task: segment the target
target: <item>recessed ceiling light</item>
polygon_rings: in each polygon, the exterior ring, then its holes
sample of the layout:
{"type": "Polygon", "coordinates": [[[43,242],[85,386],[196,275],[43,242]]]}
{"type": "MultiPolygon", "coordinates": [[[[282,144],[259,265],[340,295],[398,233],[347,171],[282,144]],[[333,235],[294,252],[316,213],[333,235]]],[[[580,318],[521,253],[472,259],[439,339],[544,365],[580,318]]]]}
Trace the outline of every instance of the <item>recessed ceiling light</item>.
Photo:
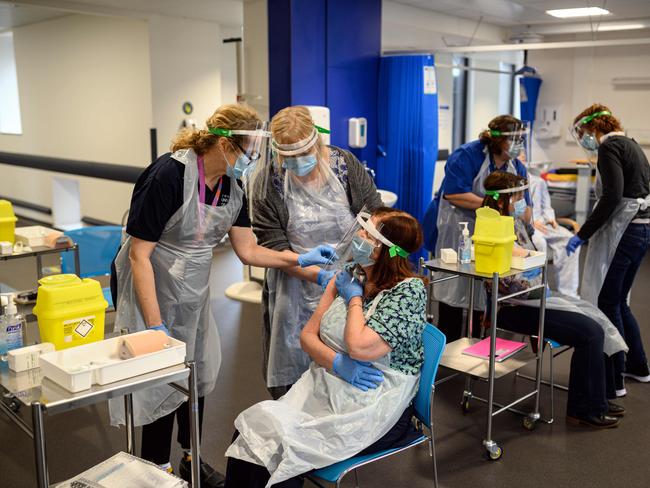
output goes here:
{"type": "Polygon", "coordinates": [[[594,16],[607,15],[611,13],[607,10],[599,7],[586,7],[582,8],[572,8],[562,9],[548,10],[545,12],[549,15],[559,18],[568,18],[581,17],[594,16]]]}

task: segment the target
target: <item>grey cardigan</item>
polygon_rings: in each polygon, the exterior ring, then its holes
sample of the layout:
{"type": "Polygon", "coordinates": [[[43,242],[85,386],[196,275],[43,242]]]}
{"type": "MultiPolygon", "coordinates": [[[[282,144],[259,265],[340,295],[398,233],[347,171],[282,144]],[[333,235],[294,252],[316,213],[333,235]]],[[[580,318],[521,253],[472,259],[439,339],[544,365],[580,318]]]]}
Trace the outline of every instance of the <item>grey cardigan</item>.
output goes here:
{"type": "MultiPolygon", "coordinates": [[[[276,188],[269,177],[266,186],[266,197],[255,202],[252,209],[252,227],[260,245],[277,251],[292,250],[287,237],[287,229],[289,214],[282,195],[276,188]]],[[[347,168],[347,185],[340,171],[337,175],[344,185],[352,213],[357,214],[365,204],[370,211],[383,205],[374,183],[359,160],[350,152],[334,146],[329,146],[332,156],[341,156],[347,168]]],[[[271,166],[270,172],[275,171],[271,166]]]]}

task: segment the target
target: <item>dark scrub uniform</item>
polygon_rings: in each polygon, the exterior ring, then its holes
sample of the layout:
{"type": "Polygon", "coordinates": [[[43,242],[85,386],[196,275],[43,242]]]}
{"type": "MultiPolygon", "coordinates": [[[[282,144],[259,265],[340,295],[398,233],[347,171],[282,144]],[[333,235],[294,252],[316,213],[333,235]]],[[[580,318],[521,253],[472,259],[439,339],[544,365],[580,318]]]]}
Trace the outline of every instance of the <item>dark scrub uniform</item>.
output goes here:
{"type": "MultiPolygon", "coordinates": [[[[144,170],[134,187],[126,230],[130,236],[150,242],[158,242],[168,221],[183,204],[183,182],[185,165],[171,157],[171,152],[162,156],[144,170]]],[[[159,465],[169,462],[174,419],[177,418],[178,428],[177,440],[183,449],[190,450],[190,432],[188,408],[186,402],[175,411],[143,427],[141,457],[159,465]]],[[[224,174],[217,207],[226,205],[230,199],[232,180],[224,174]]],[[[243,196],[242,208],[233,226],[242,227],[250,227],[247,199],[243,196]]],[[[213,189],[206,186],[206,205],[212,205],[218,184],[213,189]]],[[[113,268],[111,279],[111,286],[114,302],[118,304],[115,273],[113,268]]],[[[203,416],[204,398],[199,398],[200,433],[203,416]]]]}

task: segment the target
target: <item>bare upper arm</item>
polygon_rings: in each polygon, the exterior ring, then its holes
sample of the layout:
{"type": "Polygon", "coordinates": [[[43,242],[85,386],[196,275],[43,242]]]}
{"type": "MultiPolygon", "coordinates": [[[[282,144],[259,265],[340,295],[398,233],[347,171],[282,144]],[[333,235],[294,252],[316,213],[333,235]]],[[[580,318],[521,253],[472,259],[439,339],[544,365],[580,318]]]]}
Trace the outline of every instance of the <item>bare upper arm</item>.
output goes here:
{"type": "Polygon", "coordinates": [[[129,252],[129,258],[133,260],[134,259],[142,259],[144,258],[149,259],[158,242],[153,242],[140,239],[135,237],[131,237],[131,246],[129,252]]]}

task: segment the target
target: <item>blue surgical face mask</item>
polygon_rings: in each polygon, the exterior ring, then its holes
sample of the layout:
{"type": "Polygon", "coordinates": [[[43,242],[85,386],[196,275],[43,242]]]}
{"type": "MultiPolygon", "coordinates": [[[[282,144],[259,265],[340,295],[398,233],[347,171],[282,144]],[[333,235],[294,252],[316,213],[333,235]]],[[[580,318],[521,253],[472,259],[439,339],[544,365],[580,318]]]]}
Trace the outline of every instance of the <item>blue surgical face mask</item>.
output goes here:
{"type": "Polygon", "coordinates": [[[355,234],[352,241],[352,258],[355,263],[362,267],[372,266],[376,262],[371,256],[376,246],[367,240],[355,234]]]}
{"type": "Polygon", "coordinates": [[[306,176],[314,169],[318,162],[318,160],[316,156],[312,154],[307,154],[309,155],[290,157],[285,157],[282,167],[298,176],[306,176]]]}
{"type": "Polygon", "coordinates": [[[512,143],[509,148],[507,152],[510,159],[514,159],[518,157],[521,153],[522,152],[524,147],[523,143],[519,142],[515,143],[512,143]]]}
{"type": "Polygon", "coordinates": [[[586,132],[581,136],[580,145],[584,148],[590,151],[596,151],[598,148],[598,141],[594,135],[586,132]]]}
{"type": "Polygon", "coordinates": [[[231,178],[237,179],[241,179],[245,173],[249,168],[250,163],[250,159],[244,154],[240,154],[235,162],[234,166],[227,165],[226,172],[227,176],[231,178]]]}
{"type": "Polygon", "coordinates": [[[519,217],[523,216],[526,210],[527,206],[526,200],[522,198],[514,202],[513,206],[514,208],[514,215],[515,217],[519,217]]]}

